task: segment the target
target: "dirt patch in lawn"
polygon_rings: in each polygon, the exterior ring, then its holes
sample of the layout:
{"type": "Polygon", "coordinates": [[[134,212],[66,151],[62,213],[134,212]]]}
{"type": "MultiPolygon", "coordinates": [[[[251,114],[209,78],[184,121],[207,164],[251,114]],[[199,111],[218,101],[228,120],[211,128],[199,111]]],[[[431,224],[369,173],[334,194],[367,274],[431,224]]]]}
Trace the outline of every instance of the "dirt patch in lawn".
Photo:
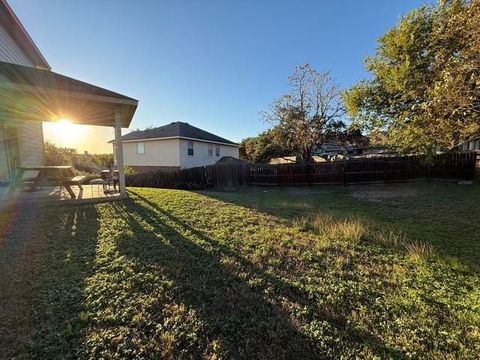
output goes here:
{"type": "Polygon", "coordinates": [[[416,197],[418,194],[416,189],[411,188],[403,186],[394,187],[390,185],[388,186],[366,187],[353,191],[351,194],[355,199],[377,203],[389,203],[393,202],[398,199],[416,197]]]}

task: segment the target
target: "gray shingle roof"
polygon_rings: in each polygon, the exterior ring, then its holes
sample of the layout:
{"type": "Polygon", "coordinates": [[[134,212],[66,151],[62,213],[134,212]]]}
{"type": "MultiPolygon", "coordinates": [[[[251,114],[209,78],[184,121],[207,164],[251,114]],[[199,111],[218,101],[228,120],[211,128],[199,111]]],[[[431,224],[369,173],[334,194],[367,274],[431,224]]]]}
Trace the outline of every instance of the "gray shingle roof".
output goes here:
{"type": "Polygon", "coordinates": [[[167,125],[155,128],[143,130],[137,130],[122,136],[122,141],[129,141],[149,139],[157,139],[173,137],[188,138],[220,143],[236,145],[236,143],[193,126],[184,122],[173,122],[167,125]]]}

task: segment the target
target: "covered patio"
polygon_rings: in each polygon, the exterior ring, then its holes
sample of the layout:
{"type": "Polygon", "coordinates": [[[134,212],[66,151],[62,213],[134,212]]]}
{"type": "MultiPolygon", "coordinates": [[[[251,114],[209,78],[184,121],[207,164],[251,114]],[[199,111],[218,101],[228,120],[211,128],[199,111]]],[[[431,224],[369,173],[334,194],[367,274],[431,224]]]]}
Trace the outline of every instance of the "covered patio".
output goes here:
{"type": "MultiPolygon", "coordinates": [[[[15,64],[0,62],[0,122],[14,125],[29,122],[57,121],[61,119],[68,119],[75,124],[114,127],[115,145],[121,144],[121,128],[128,128],[138,105],[138,101],[134,99],[48,70],[33,68],[15,64]]],[[[32,186],[27,191],[21,186],[24,169],[42,168],[46,164],[35,164],[24,167],[21,157],[16,165],[16,175],[11,180],[8,188],[0,187],[0,199],[3,204],[17,201],[58,202],[106,201],[125,198],[126,194],[122,145],[114,147],[115,166],[118,171],[118,192],[103,192],[97,185],[79,184],[70,187],[66,182],[60,182],[57,187],[32,186]]]]}
{"type": "MultiPolygon", "coordinates": [[[[104,192],[102,188],[95,184],[91,185],[85,183],[80,190],[78,187],[71,187],[75,195],[75,199],[73,199],[69,193],[64,187],[56,186],[50,186],[40,187],[32,191],[24,190],[20,191],[16,191],[13,197],[8,196],[8,187],[0,188],[0,199],[5,199],[7,205],[11,202],[31,203],[36,202],[46,203],[55,205],[64,204],[73,204],[81,202],[101,202],[121,199],[120,192],[104,192]]],[[[1,211],[2,206],[0,206],[1,211]]]]}

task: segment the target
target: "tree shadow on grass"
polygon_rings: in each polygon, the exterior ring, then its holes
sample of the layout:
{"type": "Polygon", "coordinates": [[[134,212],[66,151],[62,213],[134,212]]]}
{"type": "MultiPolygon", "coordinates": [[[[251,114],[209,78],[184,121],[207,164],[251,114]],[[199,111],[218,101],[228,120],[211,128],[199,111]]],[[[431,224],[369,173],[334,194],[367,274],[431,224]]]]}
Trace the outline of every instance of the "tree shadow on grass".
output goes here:
{"type": "Polygon", "coordinates": [[[22,358],[77,358],[76,352],[83,338],[84,325],[78,316],[83,309],[83,299],[84,283],[91,271],[95,255],[97,235],[99,227],[97,210],[94,205],[55,207],[44,207],[31,205],[18,213],[0,255],[1,263],[0,288],[8,290],[2,295],[4,316],[2,325],[10,327],[7,336],[0,336],[0,347],[5,358],[18,356],[22,358]]]}
{"type": "Polygon", "coordinates": [[[202,338],[197,354],[190,354],[194,358],[200,358],[212,340],[218,340],[225,354],[230,358],[244,358],[271,359],[294,358],[314,359],[321,356],[307,338],[299,332],[279,308],[266,300],[264,294],[255,291],[238,275],[222,263],[222,254],[216,249],[209,251],[187,238],[170,225],[158,218],[156,214],[136,201],[127,200],[121,205],[117,203],[116,213],[121,214],[134,234],[132,237],[124,236],[118,241],[118,248],[121,253],[137,260],[146,265],[160,266],[165,276],[173,281],[175,293],[179,301],[194,310],[205,322],[204,333],[198,335],[202,338]],[[131,214],[137,214],[149,225],[155,229],[155,234],[145,231],[145,226],[131,214]],[[140,239],[143,246],[137,246],[140,239]]]}
{"type": "MultiPolygon", "coordinates": [[[[281,308],[280,303],[285,299],[317,313],[317,317],[323,321],[328,321],[337,331],[343,339],[366,345],[376,354],[404,358],[403,353],[385,345],[371,334],[350,327],[342,320],[326,311],[319,310],[314,300],[297,288],[293,287],[274,274],[264,272],[230,248],[164,210],[155,203],[137,193],[131,192],[132,197],[115,211],[123,215],[135,235],[133,238],[124,237],[118,244],[121,252],[140,261],[160,265],[167,277],[173,280],[179,300],[196,310],[206,323],[206,333],[201,335],[209,339],[219,339],[231,358],[320,358],[332,356],[323,353],[322,348],[300,330],[286,310],[281,308]],[[153,228],[156,234],[149,234],[132,214],[136,214],[146,223],[153,228]],[[261,279],[264,286],[252,286],[249,280],[261,279]],[[138,242],[139,237],[143,239],[141,248],[131,242],[138,242]],[[226,266],[225,259],[231,259],[234,265],[226,266]],[[158,235],[164,238],[167,242],[160,241],[158,235]]],[[[337,354],[341,353],[341,349],[333,341],[331,345],[337,354]]]]}

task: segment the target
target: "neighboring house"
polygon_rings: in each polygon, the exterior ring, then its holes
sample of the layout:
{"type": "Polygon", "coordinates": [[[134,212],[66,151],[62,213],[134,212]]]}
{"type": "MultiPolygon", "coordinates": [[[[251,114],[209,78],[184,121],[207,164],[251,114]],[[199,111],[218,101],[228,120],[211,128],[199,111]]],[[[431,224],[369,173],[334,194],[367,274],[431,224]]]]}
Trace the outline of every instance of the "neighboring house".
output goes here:
{"type": "Polygon", "coordinates": [[[480,135],[478,135],[458,145],[457,149],[461,151],[473,151],[480,152],[480,135]]]}
{"type": "Polygon", "coordinates": [[[271,164],[293,164],[297,163],[297,156],[286,156],[282,157],[279,157],[271,158],[268,163],[271,164]]]}
{"type": "MultiPolygon", "coordinates": [[[[42,121],[54,121],[65,118],[79,124],[115,127],[115,140],[120,141],[121,129],[129,126],[138,105],[138,100],[53,72],[27,32],[5,0],[0,0],[0,184],[12,180],[19,167],[38,166],[44,163],[44,154],[42,121]]],[[[117,154],[121,197],[126,195],[123,173],[123,155],[119,150],[117,154]]]]}
{"type": "MultiPolygon", "coordinates": [[[[280,157],[272,158],[269,160],[269,164],[274,164],[272,165],[279,164],[295,164],[300,162],[298,161],[302,159],[300,157],[300,159],[295,156],[286,156],[284,157],[280,157]]],[[[322,157],[314,155],[312,158],[313,162],[318,163],[322,163],[327,161],[322,157]]]]}
{"type": "Polygon", "coordinates": [[[319,146],[314,153],[315,155],[320,156],[327,157],[334,156],[345,153],[345,147],[336,143],[332,142],[328,142],[330,143],[324,143],[319,146]]]}
{"type": "Polygon", "coordinates": [[[362,153],[363,147],[359,146],[356,144],[351,144],[347,142],[340,144],[333,142],[324,143],[318,147],[314,153],[318,156],[324,157],[325,158],[329,158],[334,157],[340,155],[359,155],[362,153]]]}
{"type": "Polygon", "coordinates": [[[124,164],[139,172],[154,170],[175,170],[215,164],[221,158],[227,156],[239,159],[239,145],[231,141],[198,128],[184,122],[174,122],[167,125],[156,128],[135,131],[122,136],[124,164]]]}
{"type": "Polygon", "coordinates": [[[476,171],[477,175],[476,176],[477,181],[480,177],[480,134],[479,134],[462,143],[458,145],[456,149],[459,151],[473,151],[477,154],[476,171]]]}

